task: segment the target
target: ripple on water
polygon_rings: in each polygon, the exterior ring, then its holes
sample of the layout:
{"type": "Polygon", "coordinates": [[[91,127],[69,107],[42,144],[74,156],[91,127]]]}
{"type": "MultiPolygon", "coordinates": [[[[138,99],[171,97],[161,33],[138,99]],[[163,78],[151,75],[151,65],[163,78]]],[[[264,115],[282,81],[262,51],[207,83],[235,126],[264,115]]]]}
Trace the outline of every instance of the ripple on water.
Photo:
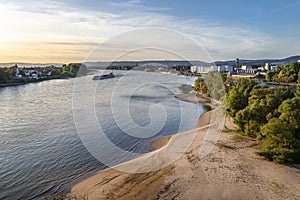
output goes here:
{"type": "MultiPolygon", "coordinates": [[[[75,79],[67,80],[54,80],[12,87],[0,88],[0,102],[1,106],[0,115],[0,199],[35,199],[44,195],[65,193],[69,191],[72,185],[86,176],[106,167],[90,155],[83,145],[76,131],[73,118],[72,103],[73,88],[75,79]]],[[[187,109],[191,109],[189,118],[183,120],[183,127],[178,131],[178,125],[180,121],[180,109],[177,100],[173,98],[175,91],[179,92],[177,88],[180,84],[184,84],[186,80],[182,77],[170,76],[164,76],[154,73],[132,72],[117,79],[99,82],[95,96],[96,101],[94,106],[98,117],[99,123],[105,132],[107,138],[118,146],[128,151],[139,152],[150,152],[149,143],[154,138],[190,129],[196,125],[196,121],[191,119],[196,119],[200,113],[193,110],[194,106],[188,103],[181,104],[187,109]],[[161,104],[168,112],[167,122],[161,131],[153,137],[144,139],[133,137],[122,131],[114,121],[111,108],[112,91],[116,92],[115,99],[117,104],[129,99],[130,105],[130,113],[135,122],[141,125],[148,125],[149,121],[149,107],[154,104],[161,104]],[[123,87],[116,90],[115,83],[120,83],[117,87],[123,87]],[[135,92],[130,94],[126,91],[135,92]]],[[[120,120],[127,124],[127,115],[119,115],[125,118],[120,120]]],[[[127,112],[127,108],[120,108],[119,113],[127,112]]],[[[89,82],[92,76],[81,77],[89,82]]],[[[84,111],[85,107],[77,107],[73,109],[84,111]]],[[[103,149],[103,153],[109,153],[111,149],[103,149]]],[[[118,72],[126,74],[128,72],[118,72]]]]}

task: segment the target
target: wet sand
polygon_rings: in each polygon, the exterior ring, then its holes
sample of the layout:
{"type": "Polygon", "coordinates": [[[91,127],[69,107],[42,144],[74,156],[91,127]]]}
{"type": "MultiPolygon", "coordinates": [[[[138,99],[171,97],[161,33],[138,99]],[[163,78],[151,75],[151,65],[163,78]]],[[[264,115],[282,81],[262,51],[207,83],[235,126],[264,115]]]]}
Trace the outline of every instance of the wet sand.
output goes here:
{"type": "MultiPolygon", "coordinates": [[[[86,180],[78,184],[72,188],[72,195],[80,198],[92,200],[95,199],[300,199],[300,173],[299,166],[278,165],[261,159],[255,153],[259,150],[260,143],[250,138],[243,137],[233,131],[234,125],[230,119],[226,118],[223,131],[217,143],[212,144],[213,148],[211,152],[203,158],[199,158],[199,150],[211,125],[220,123],[215,120],[219,110],[214,104],[208,101],[207,105],[215,107],[214,109],[202,115],[199,119],[198,127],[190,131],[162,138],[155,141],[151,144],[152,148],[156,150],[138,158],[122,164],[116,169],[109,168],[86,180]],[[175,151],[177,159],[171,163],[170,160],[175,151]],[[137,173],[124,172],[132,170],[132,167],[136,169],[137,173]],[[186,148],[181,148],[184,144],[187,144],[186,148]]],[[[207,101],[204,97],[198,96],[196,97],[192,92],[188,94],[177,96],[178,99],[193,101],[207,101]]]]}

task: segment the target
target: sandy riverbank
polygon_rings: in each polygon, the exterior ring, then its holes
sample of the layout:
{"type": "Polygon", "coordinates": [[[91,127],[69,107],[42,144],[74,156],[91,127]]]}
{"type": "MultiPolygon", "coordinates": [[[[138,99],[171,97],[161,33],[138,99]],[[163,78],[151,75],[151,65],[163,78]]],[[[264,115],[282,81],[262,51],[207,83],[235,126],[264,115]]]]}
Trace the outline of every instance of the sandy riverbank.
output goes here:
{"type": "MultiPolygon", "coordinates": [[[[211,109],[215,107],[216,106],[212,104],[210,99],[205,97],[202,95],[198,93],[196,93],[192,91],[186,91],[185,93],[179,94],[174,97],[180,100],[195,103],[201,103],[206,107],[211,109]]],[[[150,144],[150,147],[154,150],[156,150],[165,146],[169,141],[173,135],[169,135],[158,139],[154,141],[150,144]]],[[[199,117],[198,121],[197,128],[200,128],[210,123],[210,116],[211,112],[209,111],[204,113],[199,117]]]]}
{"type": "MultiPolygon", "coordinates": [[[[210,153],[202,159],[199,158],[199,149],[203,142],[211,124],[216,124],[215,117],[218,113],[217,109],[207,112],[199,118],[198,128],[187,132],[165,137],[154,142],[152,145],[156,150],[146,155],[122,164],[119,169],[128,169],[139,166],[140,173],[132,173],[121,171],[114,169],[107,169],[73,187],[72,194],[93,200],[94,199],[300,199],[300,170],[295,166],[278,165],[261,159],[255,154],[260,144],[246,137],[242,137],[233,131],[233,125],[230,119],[226,118],[225,127],[218,141],[210,153]],[[178,159],[170,163],[173,154],[178,154],[178,159]],[[182,148],[184,144],[187,144],[186,148],[182,148]],[[162,167],[157,169],[158,164],[162,167]]],[[[207,100],[200,96],[196,96],[191,93],[177,96],[178,99],[202,102],[207,100]]],[[[211,101],[206,104],[212,106],[211,101]]]]}

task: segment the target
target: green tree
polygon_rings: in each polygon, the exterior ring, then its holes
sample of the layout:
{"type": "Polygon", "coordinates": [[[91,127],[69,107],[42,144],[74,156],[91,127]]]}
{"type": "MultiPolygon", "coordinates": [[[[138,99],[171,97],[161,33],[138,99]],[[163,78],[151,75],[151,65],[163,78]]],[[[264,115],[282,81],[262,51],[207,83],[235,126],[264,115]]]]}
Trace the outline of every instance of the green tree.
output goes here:
{"type": "Polygon", "coordinates": [[[220,100],[225,94],[225,87],[223,81],[224,78],[225,80],[226,73],[225,76],[219,73],[215,73],[209,72],[205,78],[206,79],[200,78],[200,77],[195,80],[194,87],[195,90],[209,97],[211,97],[217,100],[220,100]]]}
{"type": "Polygon", "coordinates": [[[64,64],[62,67],[61,72],[64,78],[65,77],[76,77],[77,74],[80,69],[81,71],[81,73],[79,74],[83,75],[86,70],[86,66],[80,63],[71,63],[68,65],[64,64]]]}
{"type": "Polygon", "coordinates": [[[262,148],[259,154],[269,160],[273,161],[277,163],[290,162],[296,162],[299,160],[300,150],[299,151],[300,142],[294,137],[293,128],[289,124],[282,120],[278,118],[274,118],[269,121],[269,123],[262,127],[262,132],[267,136],[263,141],[262,148]]]}
{"type": "Polygon", "coordinates": [[[9,80],[9,73],[7,73],[4,69],[0,68],[0,83],[7,83],[9,80]]]}
{"type": "Polygon", "coordinates": [[[275,80],[273,79],[275,74],[275,73],[271,71],[268,71],[266,74],[266,81],[271,82],[275,80]]]}
{"type": "Polygon", "coordinates": [[[260,127],[268,122],[268,116],[276,116],[276,111],[279,105],[285,100],[293,97],[293,93],[289,89],[280,87],[278,88],[269,88],[263,87],[261,88],[255,88],[251,91],[250,96],[248,100],[248,106],[242,110],[239,111],[234,119],[234,121],[238,128],[238,130],[244,133],[249,136],[253,137],[257,137],[261,139],[260,131],[260,127]]]}
{"type": "Polygon", "coordinates": [[[199,77],[199,78],[196,79],[194,85],[194,89],[199,92],[206,95],[210,95],[208,93],[208,89],[204,81],[204,79],[199,77]]]}
{"type": "Polygon", "coordinates": [[[260,154],[264,157],[268,159],[278,163],[289,162],[300,162],[300,97],[293,97],[295,98],[285,100],[279,107],[278,110],[281,114],[278,118],[274,118],[270,119],[266,125],[262,127],[262,134],[265,136],[260,154]]]}
{"type": "Polygon", "coordinates": [[[227,77],[225,81],[224,80],[225,92],[228,93],[235,85],[235,84],[232,78],[231,77],[227,77]]]}
{"type": "Polygon", "coordinates": [[[295,129],[296,138],[300,139],[300,98],[298,97],[294,97],[294,98],[286,100],[279,106],[278,110],[281,114],[279,118],[288,123],[294,129],[295,129]]]}
{"type": "Polygon", "coordinates": [[[282,67],[277,67],[274,72],[268,72],[266,76],[266,80],[268,81],[272,81],[271,80],[275,82],[289,83],[296,82],[298,78],[299,74],[300,67],[300,63],[296,62],[292,62],[294,63],[287,64],[282,67]]]}
{"type": "Polygon", "coordinates": [[[225,90],[224,81],[228,75],[220,73],[215,73],[209,72],[206,78],[206,82],[208,87],[209,92],[209,96],[217,100],[220,100],[225,94],[225,90]]]}
{"type": "Polygon", "coordinates": [[[257,84],[253,81],[249,79],[243,78],[237,85],[226,94],[223,104],[225,106],[225,110],[228,116],[235,117],[236,113],[248,106],[248,98],[250,97],[250,93],[252,90],[257,84]]]}
{"type": "Polygon", "coordinates": [[[300,72],[299,70],[298,77],[298,81],[296,82],[298,82],[295,93],[295,96],[300,97],[300,72]]]}

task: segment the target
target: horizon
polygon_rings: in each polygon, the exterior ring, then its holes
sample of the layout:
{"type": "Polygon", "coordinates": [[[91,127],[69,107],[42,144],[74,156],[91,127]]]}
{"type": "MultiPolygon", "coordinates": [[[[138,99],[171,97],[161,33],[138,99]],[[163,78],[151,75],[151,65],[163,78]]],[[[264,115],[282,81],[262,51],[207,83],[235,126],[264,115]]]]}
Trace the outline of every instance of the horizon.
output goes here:
{"type": "MultiPolygon", "coordinates": [[[[80,63],[90,63],[88,62],[95,63],[99,63],[104,62],[102,63],[117,62],[157,62],[163,61],[178,62],[183,62],[181,61],[188,62],[204,62],[210,64],[208,63],[219,62],[229,62],[234,61],[237,59],[235,58],[231,58],[233,59],[220,60],[216,60],[209,62],[204,61],[200,60],[173,60],[169,59],[165,60],[165,59],[141,60],[127,60],[105,61],[92,61],[74,62],[31,62],[0,62],[1,65],[8,64],[33,64],[38,65],[57,64],[61,64],[80,63]]],[[[250,59],[246,58],[239,58],[240,61],[248,61],[267,60],[280,60],[287,59],[293,57],[299,57],[299,61],[300,59],[300,55],[291,55],[291,56],[275,58],[254,58],[250,59]]]]}
{"type": "MultiPolygon", "coordinates": [[[[0,51],[0,63],[67,63],[88,61],[87,58],[95,49],[104,44],[104,54],[102,58],[98,60],[94,58],[93,62],[102,62],[120,52],[114,49],[129,49],[133,46],[137,46],[138,42],[134,43],[116,44],[112,47],[105,44],[125,34],[154,27],[163,31],[176,32],[200,45],[209,57],[197,54],[197,47],[185,45],[176,40],[176,36],[166,37],[169,41],[165,47],[169,49],[177,49],[185,55],[186,60],[194,60],[208,62],[219,60],[231,60],[237,57],[249,60],[271,58],[285,58],[291,55],[299,55],[300,53],[297,47],[300,43],[297,39],[300,32],[297,15],[300,5],[300,1],[288,0],[283,2],[267,0],[263,2],[254,3],[234,0],[228,2],[218,1],[211,2],[199,1],[191,1],[185,2],[168,0],[163,2],[158,1],[140,0],[110,1],[112,2],[90,0],[83,2],[76,0],[65,0],[60,2],[52,0],[43,1],[31,0],[25,2],[18,0],[3,0],[0,4],[0,22],[3,28],[0,37],[1,46],[0,51]]],[[[151,52],[138,54],[136,60],[163,60],[167,57],[151,52]]],[[[151,46],[153,41],[147,41],[141,40],[146,47],[151,46]]],[[[156,44],[164,43],[163,39],[156,44]]]]}

